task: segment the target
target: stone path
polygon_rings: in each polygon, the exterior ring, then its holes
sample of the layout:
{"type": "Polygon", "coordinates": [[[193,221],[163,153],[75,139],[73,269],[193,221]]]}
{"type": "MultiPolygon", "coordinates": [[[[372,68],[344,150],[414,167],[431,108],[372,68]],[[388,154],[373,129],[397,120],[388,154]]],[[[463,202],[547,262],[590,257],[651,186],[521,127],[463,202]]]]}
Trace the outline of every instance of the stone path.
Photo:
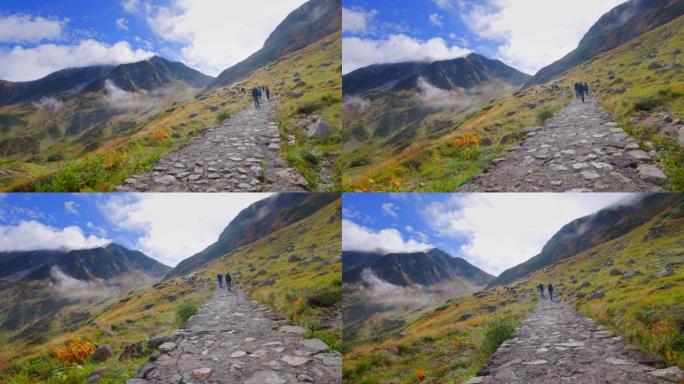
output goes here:
{"type": "Polygon", "coordinates": [[[123,186],[118,187],[116,191],[129,192],[233,192],[286,191],[292,192],[307,191],[308,183],[294,168],[290,168],[280,155],[280,137],[275,117],[274,102],[264,101],[260,110],[249,107],[217,126],[208,130],[201,136],[188,145],[162,159],[153,166],[153,170],[127,179],[123,186]]]}
{"type": "Polygon", "coordinates": [[[339,384],[341,380],[341,354],[327,351],[327,345],[318,339],[305,339],[301,336],[305,329],[287,325],[267,308],[238,292],[229,293],[225,290],[218,290],[214,298],[202,306],[198,314],[190,318],[182,330],[177,331],[172,342],[162,344],[159,349],[162,353],[156,360],[144,365],[139,371],[136,379],[129,380],[129,384],[209,383],[216,384],[286,384],[302,383],[339,384]]]}
{"type": "Polygon", "coordinates": [[[582,384],[616,383],[647,384],[678,382],[684,378],[684,374],[677,367],[665,368],[660,360],[631,346],[624,343],[622,339],[590,319],[582,316],[564,304],[541,299],[535,310],[520,326],[513,338],[503,343],[487,364],[469,384],[483,383],[534,384],[546,383],[551,384],[563,383],[582,384]]]}
{"type": "Polygon", "coordinates": [[[571,103],[540,127],[526,129],[523,133],[526,137],[522,142],[514,147],[482,174],[468,181],[457,190],[464,192],[561,192],[565,191],[596,192],[615,192],[662,191],[667,178],[653,159],[655,152],[648,153],[640,149],[637,143],[615,123],[594,99],[590,98],[585,104],[575,98],[571,103]]]}

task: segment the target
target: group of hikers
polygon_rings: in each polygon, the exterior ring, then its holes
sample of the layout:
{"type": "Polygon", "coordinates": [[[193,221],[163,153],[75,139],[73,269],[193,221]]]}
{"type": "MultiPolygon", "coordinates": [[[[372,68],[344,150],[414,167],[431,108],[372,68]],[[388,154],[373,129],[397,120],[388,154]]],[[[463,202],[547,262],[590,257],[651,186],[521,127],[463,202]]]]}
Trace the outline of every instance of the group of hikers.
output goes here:
{"type": "Polygon", "coordinates": [[[256,109],[260,109],[263,98],[265,96],[266,99],[270,101],[271,97],[271,92],[268,86],[257,86],[252,89],[252,95],[254,102],[255,107],[256,109]]]}
{"type": "Polygon", "coordinates": [[[584,104],[585,101],[585,96],[589,96],[589,88],[587,83],[576,82],[574,85],[575,95],[576,97],[581,99],[584,104]]]}
{"type": "Polygon", "coordinates": [[[226,289],[230,292],[232,292],[232,278],[230,274],[231,273],[226,273],[224,278],[221,274],[217,274],[217,278],[219,287],[221,289],[223,289],[223,284],[225,279],[225,283],[226,289]]]}
{"type": "MultiPolygon", "coordinates": [[[[545,298],[544,291],[544,285],[545,284],[541,283],[537,285],[538,294],[539,293],[541,298],[543,299],[545,298]]],[[[550,300],[553,301],[553,295],[554,289],[553,285],[549,283],[547,286],[547,290],[549,295],[550,300]]]]}

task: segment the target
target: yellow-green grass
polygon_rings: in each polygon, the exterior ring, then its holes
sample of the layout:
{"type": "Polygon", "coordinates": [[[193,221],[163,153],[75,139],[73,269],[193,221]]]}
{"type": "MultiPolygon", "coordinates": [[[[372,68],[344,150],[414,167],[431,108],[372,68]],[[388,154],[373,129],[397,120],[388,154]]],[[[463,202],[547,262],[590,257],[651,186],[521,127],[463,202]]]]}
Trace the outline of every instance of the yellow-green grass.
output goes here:
{"type": "MultiPolygon", "coordinates": [[[[49,154],[41,154],[40,158],[18,161],[7,157],[0,162],[0,190],[19,191],[111,191],[132,175],[147,170],[159,159],[184,146],[208,128],[215,126],[218,118],[227,113],[234,114],[251,105],[251,94],[238,92],[239,88],[250,88],[256,85],[267,84],[281,96],[276,96],[285,110],[279,113],[285,142],[295,128],[287,128],[296,117],[287,110],[308,101],[338,97],[341,87],[338,76],[332,75],[340,64],[339,55],[340,47],[333,35],[287,56],[256,71],[246,79],[232,85],[218,88],[194,97],[175,102],[152,115],[134,129],[135,133],[122,137],[112,137],[96,149],[86,154],[72,154],[69,146],[64,147],[65,160],[45,161],[49,154]],[[306,92],[301,99],[294,99],[288,94],[292,87],[291,74],[299,70],[309,81],[310,92],[306,92]],[[287,78],[290,82],[279,86],[275,80],[287,78]]],[[[297,150],[304,149],[325,159],[338,153],[339,128],[330,137],[319,141],[303,139],[297,140],[297,150]]],[[[339,115],[333,102],[315,111],[330,122],[333,127],[339,127],[339,115]]],[[[320,182],[314,171],[300,166],[301,170],[310,183],[313,190],[320,182]]],[[[283,153],[287,158],[288,148],[285,144],[283,153]]],[[[335,187],[329,188],[339,190],[339,181],[335,187]]]]}
{"type": "Polygon", "coordinates": [[[235,285],[292,322],[307,329],[310,337],[317,337],[325,341],[334,349],[339,349],[340,339],[340,305],[342,288],[341,271],[341,232],[340,199],[304,219],[222,257],[209,264],[207,270],[211,274],[231,272],[235,285]],[[270,278],[275,278],[275,282],[271,285],[263,283],[270,278]],[[300,260],[291,261],[292,256],[297,256],[300,260]]]}
{"type": "Polygon", "coordinates": [[[680,59],[670,54],[684,44],[684,17],[675,20],[573,69],[563,77],[548,84],[525,89],[520,93],[507,96],[486,105],[478,112],[464,116],[452,116],[458,122],[450,133],[436,139],[417,139],[412,145],[398,153],[392,153],[386,147],[375,144],[360,145],[345,142],[345,154],[341,160],[343,170],[343,190],[348,191],[450,191],[479,173],[516,140],[503,145],[497,145],[504,136],[539,124],[538,115],[540,111],[556,112],[570,101],[570,91],[576,81],[588,82],[592,94],[596,95],[614,120],[643,145],[648,141],[652,142],[670,179],[668,188],[674,191],[684,190],[684,152],[675,142],[630,121],[632,117],[657,112],[666,112],[677,118],[684,117],[684,104],[681,96],[684,92],[684,74],[680,71],[671,70],[662,76],[647,67],[653,61],[667,65],[680,59]],[[454,151],[449,147],[453,140],[466,134],[491,139],[495,145],[479,147],[474,154],[454,151]],[[637,111],[635,106],[646,99],[654,105],[650,112],[637,111]],[[623,94],[612,93],[616,88],[626,88],[623,94]],[[531,102],[539,107],[533,110],[526,108],[531,102]],[[652,50],[656,56],[645,58],[652,50]],[[630,64],[640,62],[636,67],[630,64]],[[596,78],[602,82],[593,83],[596,78]]]}
{"type": "Polygon", "coordinates": [[[525,318],[534,305],[536,298],[535,287],[539,282],[553,284],[560,299],[575,307],[579,312],[600,322],[630,343],[663,359],[669,364],[684,367],[684,339],[680,331],[684,325],[684,267],[680,258],[684,250],[684,206],[673,207],[650,221],[618,238],[587,250],[579,254],[536,272],[522,280],[508,286],[492,288],[471,296],[452,299],[439,308],[384,339],[371,341],[359,345],[345,344],[344,369],[345,383],[416,383],[418,370],[423,370],[427,377],[424,382],[449,384],[465,382],[481,368],[493,350],[485,331],[492,319],[507,318],[516,323],[525,318]],[[662,277],[658,275],[668,263],[674,263],[673,275],[662,277]],[[603,290],[605,297],[597,299],[591,298],[591,293],[598,289],[603,290]],[[620,270],[622,275],[610,275],[612,268],[620,270]],[[631,278],[623,278],[624,274],[640,271],[631,278]],[[491,304],[497,308],[493,313],[486,310],[491,304]]]}

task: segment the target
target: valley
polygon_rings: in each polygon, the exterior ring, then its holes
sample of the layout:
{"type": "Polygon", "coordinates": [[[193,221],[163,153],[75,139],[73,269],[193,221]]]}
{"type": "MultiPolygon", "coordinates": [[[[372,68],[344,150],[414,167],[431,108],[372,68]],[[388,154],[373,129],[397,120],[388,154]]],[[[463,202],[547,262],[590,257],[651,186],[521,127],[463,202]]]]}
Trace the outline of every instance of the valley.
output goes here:
{"type": "MultiPolygon", "coordinates": [[[[3,82],[0,94],[0,150],[0,189],[12,191],[112,191],[136,174],[154,170],[159,160],[177,151],[251,105],[251,88],[268,84],[277,101],[272,121],[277,125],[276,137],[283,145],[273,149],[278,159],[278,167],[305,189],[317,191],[340,190],[336,158],[340,151],[341,82],[339,73],[341,14],[339,3],[331,0],[312,0],[291,13],[273,32],[260,51],[225,71],[215,79],[184,66],[156,56],[144,61],[112,67],[100,66],[61,70],[35,82],[25,83],[3,82]]],[[[265,191],[269,187],[255,187],[263,178],[254,177],[243,181],[257,180],[250,188],[265,191]]],[[[257,119],[246,123],[259,129],[261,122],[257,119]]],[[[218,169],[217,163],[205,167],[218,169]]]]}
{"type": "MultiPolygon", "coordinates": [[[[344,127],[343,185],[345,191],[424,191],[428,192],[473,191],[566,191],[578,189],[597,191],[622,191],[623,186],[636,191],[681,190],[682,148],[681,100],[682,74],[678,48],[681,44],[682,5],[677,1],[648,1],[632,0],[606,13],[586,33],[576,49],[560,60],[542,69],[532,77],[519,73],[511,77],[512,67],[507,67],[508,75],[495,72],[484,78],[477,70],[455,67],[454,71],[466,77],[457,81],[441,74],[426,77],[422,88],[415,88],[397,98],[403,79],[410,79],[430,66],[455,64],[456,60],[468,60],[472,55],[446,62],[385,64],[366,67],[344,75],[345,100],[344,105],[344,127]],[[562,132],[572,132],[583,141],[586,132],[573,130],[579,126],[596,131],[599,136],[612,134],[611,129],[622,129],[635,144],[632,149],[642,151],[639,161],[646,161],[639,175],[637,163],[625,168],[619,165],[620,151],[607,153],[614,170],[627,178],[613,181],[609,175],[601,176],[608,168],[553,170],[548,167],[564,156],[562,151],[570,149],[553,142],[552,138],[540,144],[550,152],[546,159],[535,159],[532,149],[522,143],[557,113],[565,113],[564,120],[547,122],[562,132]],[[572,104],[573,85],[578,82],[588,83],[593,104],[580,108],[572,104]],[[484,180],[504,178],[508,181],[482,183],[472,179],[480,174],[484,180]],[[521,163],[526,165],[515,172],[505,164],[521,163]],[[440,103],[425,104],[427,95],[434,95],[440,103]],[[353,85],[357,78],[367,84],[366,88],[353,85]],[[585,178],[581,172],[590,172],[599,178],[585,178]],[[539,169],[534,163],[546,162],[546,169],[539,169]],[[601,120],[591,120],[597,113],[601,120]],[[433,88],[440,92],[425,92],[433,88]],[[481,84],[481,91],[473,84],[481,84]]],[[[577,156],[584,164],[599,148],[588,141],[577,145],[587,154],[577,156]]],[[[494,60],[483,61],[491,66],[494,60]]]]}
{"type": "MultiPolygon", "coordinates": [[[[579,383],[593,383],[596,371],[615,380],[661,383],[676,382],[682,378],[681,315],[683,202],[681,196],[674,194],[650,194],[630,197],[625,201],[569,223],[548,240],[540,254],[521,264],[508,269],[487,283],[486,287],[455,295],[420,313],[397,316],[395,328],[373,334],[375,338],[345,330],[344,361],[344,382],[355,383],[425,382],[430,383],[546,382],[564,377],[579,383]],[[536,285],[553,283],[556,301],[539,298],[536,285]]],[[[390,305],[392,296],[386,296],[385,305],[390,305]]]]}
{"type": "MultiPolygon", "coordinates": [[[[149,373],[150,382],[167,374],[170,364],[163,364],[178,353],[166,349],[171,342],[185,349],[183,330],[176,332],[190,319],[184,329],[195,332],[197,325],[204,327],[202,337],[223,337],[206,324],[207,316],[213,319],[220,311],[234,332],[215,344],[228,343],[246,353],[229,357],[234,351],[224,344],[220,350],[230,352],[216,361],[198,354],[192,367],[183,366],[167,375],[179,374],[187,380],[192,380],[194,369],[211,368],[217,377],[230,374],[256,357],[249,340],[267,338],[264,343],[281,340],[284,353],[277,356],[259,355],[289,368],[298,375],[305,374],[339,379],[340,309],[341,292],[340,221],[340,196],[333,194],[282,193],[271,196],[252,204],[235,217],[214,244],[187,259],[173,269],[145,261],[141,253],[110,245],[98,250],[49,252],[39,257],[32,250],[30,258],[22,254],[22,260],[49,260],[47,265],[32,263],[25,279],[34,276],[38,279],[20,283],[3,278],[0,287],[3,291],[0,366],[0,381],[10,383],[47,382],[84,382],[90,379],[102,383],[123,383],[137,375],[139,382],[144,383],[149,373]],[[297,333],[266,331],[259,324],[236,317],[239,312],[258,314],[274,324],[291,327],[297,333]],[[306,361],[282,359],[301,345],[315,346],[306,361]],[[233,277],[234,293],[218,289],[216,275],[229,272],[233,277]],[[88,351],[78,364],[70,364],[59,354],[80,349],[88,351]],[[150,271],[147,279],[132,270],[134,266],[150,271]],[[148,362],[159,365],[159,370],[149,369],[148,362]],[[114,258],[111,263],[104,257],[111,252],[114,258]],[[56,273],[51,265],[58,265],[62,273],[56,273]],[[80,262],[75,264],[71,261],[78,256],[80,262]],[[127,268],[132,271],[119,276],[127,268]]],[[[16,280],[19,270],[10,277],[16,280]]]]}

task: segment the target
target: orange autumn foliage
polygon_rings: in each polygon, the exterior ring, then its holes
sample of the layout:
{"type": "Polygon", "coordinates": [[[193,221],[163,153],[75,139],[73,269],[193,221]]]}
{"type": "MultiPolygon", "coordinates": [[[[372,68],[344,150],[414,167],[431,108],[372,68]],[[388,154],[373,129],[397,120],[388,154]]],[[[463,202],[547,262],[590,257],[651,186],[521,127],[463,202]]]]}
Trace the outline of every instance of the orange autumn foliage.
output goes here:
{"type": "Polygon", "coordinates": [[[86,359],[95,352],[95,347],[91,342],[82,339],[80,340],[74,340],[70,342],[65,346],[61,347],[56,350],[56,357],[67,365],[79,364],[80,365],[84,363],[86,359]]]}
{"type": "Polygon", "coordinates": [[[425,372],[422,368],[418,368],[416,371],[416,375],[418,380],[421,382],[425,380],[426,376],[425,372]]]}
{"type": "Polygon", "coordinates": [[[455,139],[453,143],[457,148],[467,148],[478,147],[480,144],[480,138],[476,135],[467,133],[463,136],[455,139]]]}
{"type": "Polygon", "coordinates": [[[166,130],[157,130],[152,136],[152,140],[157,141],[157,142],[160,141],[167,139],[170,137],[170,133],[166,130]]]}

